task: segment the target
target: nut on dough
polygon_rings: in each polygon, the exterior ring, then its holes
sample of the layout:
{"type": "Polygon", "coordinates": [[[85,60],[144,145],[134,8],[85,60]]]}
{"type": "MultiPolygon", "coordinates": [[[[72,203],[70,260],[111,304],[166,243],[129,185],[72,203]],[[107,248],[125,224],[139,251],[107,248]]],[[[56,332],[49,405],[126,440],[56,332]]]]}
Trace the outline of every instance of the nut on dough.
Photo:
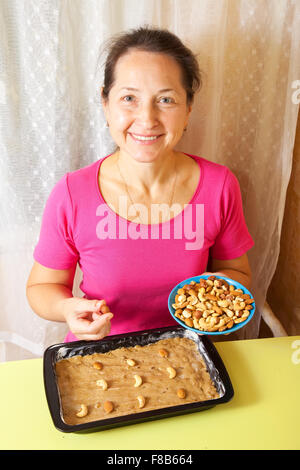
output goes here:
{"type": "Polygon", "coordinates": [[[107,380],[102,379],[98,379],[96,383],[98,387],[99,386],[102,390],[107,390],[108,386],[107,382],[105,381],[107,380]]]}
{"type": "Polygon", "coordinates": [[[113,411],[114,407],[113,403],[110,401],[106,401],[103,405],[103,407],[106,413],[109,413],[113,411]]]}
{"type": "Polygon", "coordinates": [[[87,405],[83,404],[81,404],[81,408],[79,412],[77,413],[76,414],[77,417],[85,417],[88,413],[88,409],[87,405]]]}
{"type": "Polygon", "coordinates": [[[135,382],[134,387],[139,387],[142,383],[142,378],[138,375],[134,375],[135,382]]]}
{"type": "Polygon", "coordinates": [[[98,370],[102,370],[103,366],[104,365],[100,362],[97,361],[93,363],[93,367],[98,370]]]}
{"type": "Polygon", "coordinates": [[[137,397],[137,399],[139,403],[139,408],[143,408],[145,404],[145,397],[144,397],[140,395],[140,396],[137,397]]]}
{"type": "Polygon", "coordinates": [[[169,375],[169,378],[174,378],[176,375],[176,370],[172,367],[167,367],[167,371],[169,375]]]}
{"type": "Polygon", "coordinates": [[[129,366],[133,366],[137,364],[136,363],[133,359],[127,359],[127,361],[126,361],[129,366]]]}

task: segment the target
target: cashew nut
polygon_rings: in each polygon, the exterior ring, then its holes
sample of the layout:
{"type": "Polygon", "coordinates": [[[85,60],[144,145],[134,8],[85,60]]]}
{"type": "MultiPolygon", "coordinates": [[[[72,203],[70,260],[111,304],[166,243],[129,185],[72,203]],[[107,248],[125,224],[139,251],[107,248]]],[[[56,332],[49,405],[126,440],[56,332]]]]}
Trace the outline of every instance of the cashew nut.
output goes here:
{"type": "Polygon", "coordinates": [[[246,304],[243,302],[239,303],[241,304],[237,303],[234,303],[233,308],[233,310],[237,311],[242,310],[243,310],[246,304]]]}
{"type": "Polygon", "coordinates": [[[193,306],[197,304],[198,302],[198,298],[196,296],[197,295],[196,292],[194,297],[194,295],[191,295],[188,299],[191,305],[193,306]]]}
{"type": "Polygon", "coordinates": [[[185,324],[190,327],[193,327],[194,323],[193,325],[193,321],[192,318],[186,318],[188,319],[184,319],[185,324]]]}
{"type": "Polygon", "coordinates": [[[134,387],[139,387],[142,383],[142,378],[138,375],[134,375],[135,382],[134,387]]]}
{"type": "Polygon", "coordinates": [[[88,413],[88,408],[85,404],[81,404],[81,408],[79,412],[75,415],[78,417],[85,417],[88,413]]]}
{"type": "Polygon", "coordinates": [[[96,384],[103,390],[107,390],[108,386],[107,382],[105,381],[107,380],[101,379],[99,380],[97,380],[96,384]]]}
{"type": "Polygon", "coordinates": [[[186,308],[184,311],[183,309],[182,315],[186,318],[190,318],[191,316],[191,312],[189,312],[186,308]]]}
{"type": "Polygon", "coordinates": [[[218,301],[217,303],[219,307],[226,308],[228,307],[229,303],[227,300],[220,300],[222,301],[218,301]]]}
{"type": "Polygon", "coordinates": [[[133,366],[137,363],[132,359],[127,359],[127,363],[129,366],[133,366]]]}
{"type": "Polygon", "coordinates": [[[242,314],[242,318],[248,318],[248,317],[250,313],[248,310],[244,310],[242,314]]]}
{"type": "Polygon", "coordinates": [[[137,399],[139,403],[139,408],[143,408],[145,404],[145,399],[144,397],[140,395],[140,396],[137,397],[137,399]]]}
{"type": "Polygon", "coordinates": [[[169,378],[174,378],[176,375],[176,370],[172,367],[167,367],[167,371],[169,374],[169,378]]]}

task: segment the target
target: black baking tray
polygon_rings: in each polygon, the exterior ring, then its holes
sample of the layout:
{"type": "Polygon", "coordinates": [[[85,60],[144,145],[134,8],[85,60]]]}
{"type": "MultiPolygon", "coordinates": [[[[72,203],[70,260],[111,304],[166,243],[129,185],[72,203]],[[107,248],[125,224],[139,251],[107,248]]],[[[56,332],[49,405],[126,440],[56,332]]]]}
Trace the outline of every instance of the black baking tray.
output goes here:
{"type": "Polygon", "coordinates": [[[211,340],[205,335],[200,335],[179,326],[159,328],[109,336],[99,341],[80,341],[56,344],[49,347],[44,351],[43,364],[44,386],[49,409],[55,427],[62,432],[84,432],[97,431],[132,424],[194,412],[202,411],[227,402],[231,400],[234,394],[234,390],[227,371],[223,362],[211,340]],[[95,353],[104,353],[122,347],[131,347],[137,345],[144,346],[166,338],[185,337],[193,340],[197,344],[199,352],[204,360],[208,371],[220,397],[215,399],[173,406],[126,415],[98,420],[92,422],[73,425],[65,423],[63,419],[55,368],[56,361],[78,355],[87,355],[95,353]]]}

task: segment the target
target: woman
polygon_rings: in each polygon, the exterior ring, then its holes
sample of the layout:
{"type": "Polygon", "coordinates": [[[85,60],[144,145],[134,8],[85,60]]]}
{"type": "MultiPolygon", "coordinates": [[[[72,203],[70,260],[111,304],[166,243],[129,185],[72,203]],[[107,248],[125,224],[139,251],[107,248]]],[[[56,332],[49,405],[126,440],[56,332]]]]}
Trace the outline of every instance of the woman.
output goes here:
{"type": "Polygon", "coordinates": [[[120,35],[112,44],[105,66],[104,86],[101,91],[103,108],[112,137],[118,146],[115,152],[84,168],[67,174],[54,186],[45,208],[39,241],[34,252],[35,261],[27,283],[27,298],[33,310],[42,317],[54,321],[67,321],[70,331],[65,340],[98,340],[108,335],[176,324],[168,312],[167,301],[170,290],[182,280],[206,271],[222,273],[249,288],[251,277],[247,254],[253,243],[244,220],[240,191],[236,178],[225,166],[210,162],[203,158],[174,151],[187,126],[195,93],[202,83],[196,59],[177,37],[168,31],[151,28],[140,28],[120,35]],[[83,299],[71,295],[77,262],[84,274],[80,288],[85,294],[83,299]]]}

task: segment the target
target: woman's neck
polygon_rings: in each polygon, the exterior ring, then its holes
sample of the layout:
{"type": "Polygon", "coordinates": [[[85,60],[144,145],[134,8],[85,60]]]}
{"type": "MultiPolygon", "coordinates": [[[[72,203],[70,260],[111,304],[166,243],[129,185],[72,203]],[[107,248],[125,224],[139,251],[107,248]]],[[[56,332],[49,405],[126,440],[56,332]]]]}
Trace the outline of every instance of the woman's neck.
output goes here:
{"type": "Polygon", "coordinates": [[[155,194],[159,191],[159,189],[169,184],[173,179],[175,171],[175,164],[177,157],[177,152],[171,152],[163,157],[150,162],[143,162],[136,160],[129,155],[119,150],[114,155],[115,162],[121,172],[121,177],[125,178],[127,185],[134,189],[138,193],[142,193],[150,195],[155,194]]]}

